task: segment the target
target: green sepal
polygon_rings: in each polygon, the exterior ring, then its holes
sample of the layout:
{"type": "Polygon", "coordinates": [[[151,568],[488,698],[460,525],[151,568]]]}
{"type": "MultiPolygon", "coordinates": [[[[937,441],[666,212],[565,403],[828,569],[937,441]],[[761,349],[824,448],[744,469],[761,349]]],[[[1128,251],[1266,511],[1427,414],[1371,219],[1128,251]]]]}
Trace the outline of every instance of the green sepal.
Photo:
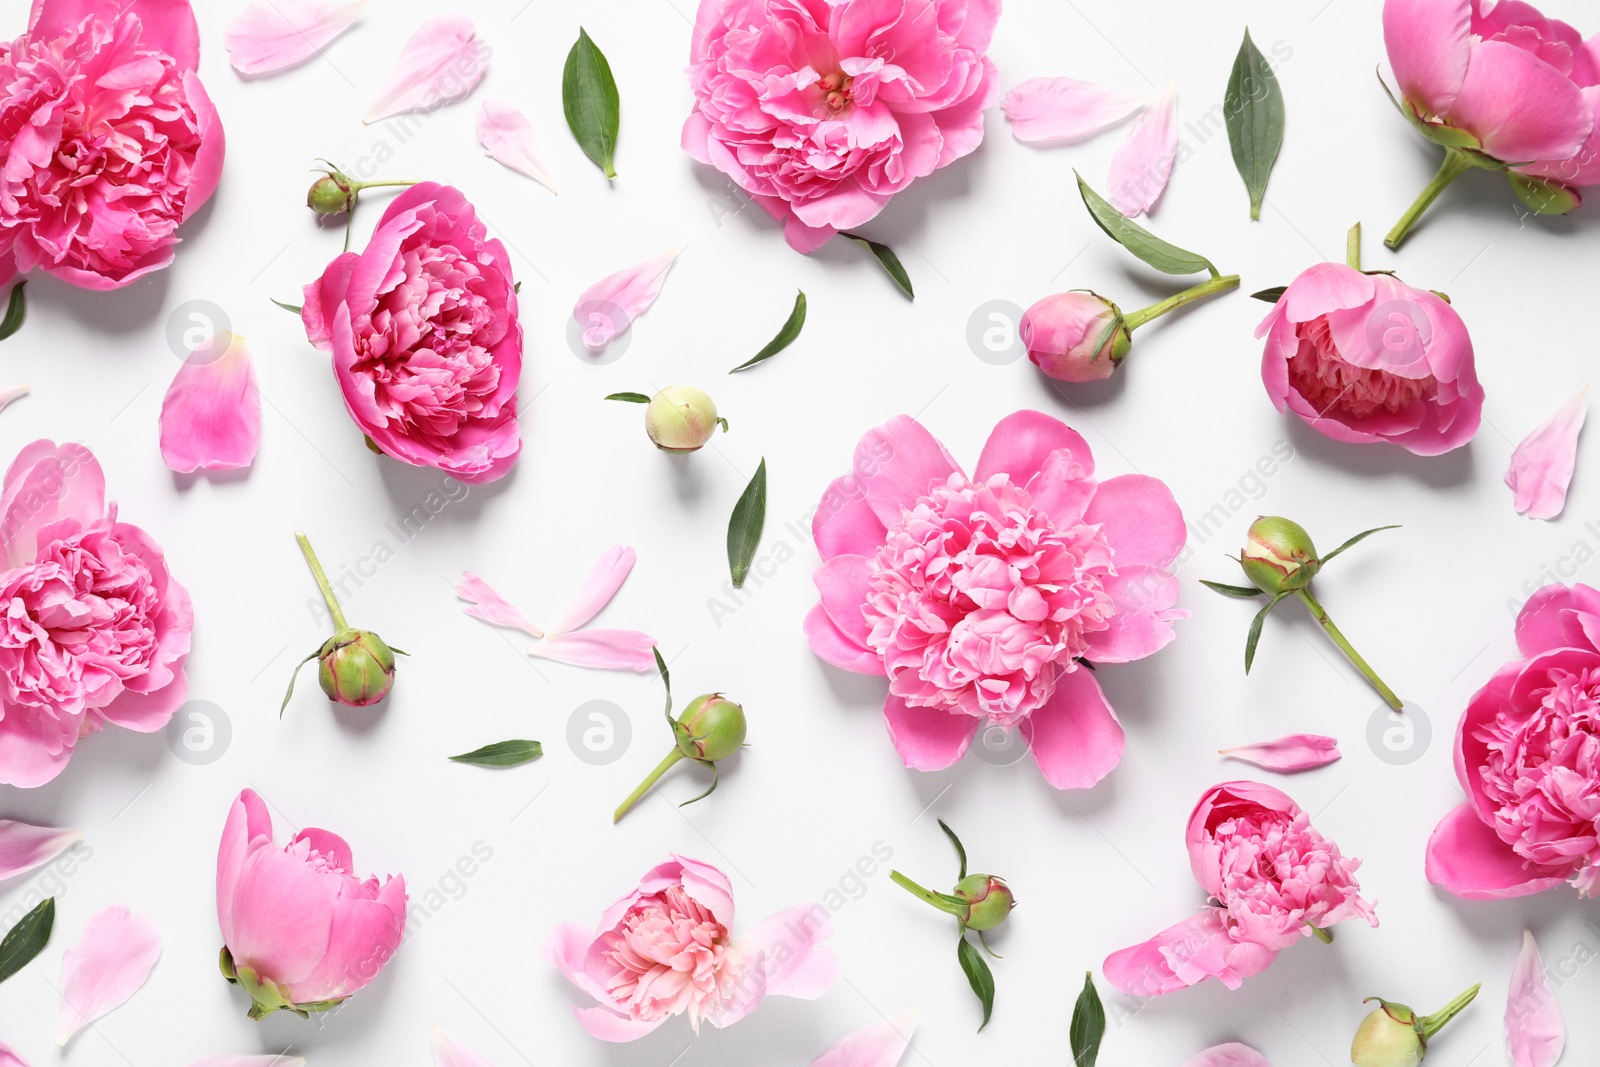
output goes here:
{"type": "Polygon", "coordinates": [[[1558,182],[1512,172],[1508,172],[1507,176],[1514,191],[1524,205],[1537,214],[1548,216],[1564,215],[1581,206],[1582,198],[1577,192],[1558,182]]]}

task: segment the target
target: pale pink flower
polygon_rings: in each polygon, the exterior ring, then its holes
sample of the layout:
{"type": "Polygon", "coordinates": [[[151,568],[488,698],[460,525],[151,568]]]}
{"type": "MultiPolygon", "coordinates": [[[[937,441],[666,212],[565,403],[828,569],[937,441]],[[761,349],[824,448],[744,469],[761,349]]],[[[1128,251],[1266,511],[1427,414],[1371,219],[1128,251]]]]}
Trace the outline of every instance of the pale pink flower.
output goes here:
{"type": "Polygon", "coordinates": [[[599,1002],[596,1007],[572,1009],[586,1032],[602,1040],[622,1043],[643,1037],[674,1016],[686,1015],[697,1033],[702,1020],[723,1028],[743,1018],[769,994],[815,1000],[833,986],[838,973],[834,952],[819,945],[833,933],[825,908],[792,907],[778,912],[744,934],[734,934],[734,904],[730,880],[717,867],[675,855],[643,876],[638,887],[607,908],[594,931],[565,922],[553,930],[545,949],[545,958],[582,992],[599,1002]]]}
{"type": "Polygon", "coordinates": [[[316,55],[351,26],[366,8],[368,0],[255,0],[227,25],[224,40],[234,70],[247,75],[268,74],[292,67],[316,55]]]}
{"type": "Polygon", "coordinates": [[[190,473],[198,469],[227,470],[246,468],[253,462],[259,445],[261,422],[261,400],[253,362],[244,339],[221,330],[206,347],[194,351],[181,365],[164,398],[160,416],[160,445],[164,463],[176,473],[190,473]]]}
{"type": "Polygon", "coordinates": [[[1564,1050],[1565,1029],[1555,991],[1548,977],[1532,933],[1525,930],[1521,949],[1512,972],[1504,1021],[1507,1044],[1513,1067],[1554,1067],[1564,1050]]]}
{"type": "Polygon", "coordinates": [[[1012,125],[1013,136],[1021,142],[1034,145],[1060,145],[1076,143],[1119,123],[1145,106],[1149,98],[1143,94],[1124,93],[1096,84],[1063,77],[1030,79],[1011,90],[1003,100],[1003,112],[1012,125]]]}
{"type": "Polygon", "coordinates": [[[1336,738],[1321,735],[1291,734],[1275,740],[1219,750],[1221,755],[1253,764],[1264,769],[1286,774],[1319,768],[1341,759],[1336,738]]]}
{"type": "Polygon", "coordinates": [[[76,1032],[126,1002],[145,984],[161,953],[161,940],[153,920],[132,914],[126,906],[112,905],[90,916],[77,943],[63,954],[61,977],[62,1002],[57,1043],[64,1047],[76,1032]]]}
{"type": "Polygon", "coordinates": [[[1579,436],[1586,420],[1588,391],[1586,387],[1543,424],[1528,435],[1515,449],[1505,479],[1514,494],[1516,512],[1538,519],[1550,520],[1558,516],[1564,508],[1568,489],[1575,469],[1579,436]]]}
{"type": "Polygon", "coordinates": [[[1177,119],[1177,86],[1173,82],[1164,88],[1136,120],[1126,140],[1113,157],[1107,180],[1107,198],[1124,216],[1133,217],[1148,213],[1160,199],[1170,179],[1178,154],[1177,119]]]}

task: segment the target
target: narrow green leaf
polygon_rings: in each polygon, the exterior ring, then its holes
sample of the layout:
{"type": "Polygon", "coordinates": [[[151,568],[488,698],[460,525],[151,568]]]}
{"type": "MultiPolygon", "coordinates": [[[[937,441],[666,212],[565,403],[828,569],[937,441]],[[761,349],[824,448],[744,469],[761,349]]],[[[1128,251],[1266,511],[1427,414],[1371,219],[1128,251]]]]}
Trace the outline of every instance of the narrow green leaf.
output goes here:
{"type": "Polygon", "coordinates": [[[610,179],[615,179],[614,156],[620,124],[620,104],[618,90],[606,57],[581,27],[579,37],[569,52],[563,74],[563,106],[567,123],[582,150],[610,179]]]}
{"type": "Polygon", "coordinates": [[[1239,598],[1253,598],[1265,595],[1262,591],[1253,587],[1236,586],[1202,579],[1201,584],[1217,592],[1227,596],[1239,598]]]}
{"type": "Polygon", "coordinates": [[[979,1029],[980,1033],[988,1024],[992,1014],[995,989],[991,971],[980,953],[967,941],[964,928],[958,944],[958,959],[973,991],[983,1006],[983,1019],[979,1029]]]}
{"type": "Polygon", "coordinates": [[[45,948],[50,938],[55,916],[55,901],[53,897],[46,899],[20,919],[0,942],[0,982],[4,982],[19,971],[45,948]]]}
{"type": "Polygon", "coordinates": [[[1290,594],[1286,592],[1277,594],[1263,607],[1253,619],[1247,639],[1245,654],[1245,668],[1248,675],[1252,667],[1253,660],[1266,618],[1283,598],[1290,594]]]}
{"type": "Polygon", "coordinates": [[[1340,554],[1373,534],[1387,530],[1400,528],[1399,524],[1394,524],[1371,529],[1358,534],[1348,540],[1321,559],[1321,563],[1325,564],[1340,554]]]}
{"type": "Polygon", "coordinates": [[[747,575],[760,542],[765,520],[767,489],[767,468],[763,457],[756,473],[736,504],[730,520],[727,536],[727,549],[733,585],[741,588],[747,575]]]}
{"type": "Polygon", "coordinates": [[[16,333],[23,324],[26,312],[25,289],[26,281],[18,281],[12,288],[4,317],[0,321],[0,340],[7,339],[16,333]]]}
{"type": "Polygon", "coordinates": [[[1252,298],[1275,304],[1283,297],[1287,290],[1287,286],[1276,286],[1251,294],[1252,298]]]}
{"type": "Polygon", "coordinates": [[[285,302],[279,301],[274,298],[269,298],[273,304],[282,309],[298,316],[302,314],[303,310],[301,306],[292,305],[285,302]]]}
{"type": "Polygon", "coordinates": [[[1106,1026],[1106,1017],[1102,1001],[1093,982],[1092,973],[1087,973],[1083,989],[1076,1002],[1070,1026],[1069,1038],[1074,1067],[1095,1067],[1106,1026]]]}
{"type": "Polygon", "coordinates": [[[730,373],[734,373],[756,365],[777,354],[793,343],[799,336],[805,323],[807,314],[807,298],[802,290],[797,295],[791,314],[775,337],[752,358],[733,369],[730,373]]]}
{"type": "Polygon", "coordinates": [[[665,712],[667,720],[676,737],[678,726],[672,715],[673,709],[670,674],[666,663],[659,650],[659,646],[651,646],[660,677],[663,683],[665,691],[665,712]]]}
{"type": "Polygon", "coordinates": [[[914,292],[911,280],[899,258],[890,247],[854,233],[841,231],[840,235],[860,243],[868,248],[895,282],[908,297],[914,299],[914,292]]]}
{"type": "Polygon", "coordinates": [[[1247,28],[1226,89],[1224,105],[1227,128],[1234,161],[1250,195],[1251,219],[1258,220],[1271,172],[1282,146],[1285,122],[1284,98],[1271,65],[1254,44],[1247,28]]]}
{"type": "Polygon", "coordinates": [[[649,404],[652,398],[642,393],[634,392],[620,392],[608,395],[604,399],[611,401],[617,401],[641,404],[649,404]]]}
{"type": "Polygon", "coordinates": [[[514,767],[540,758],[543,754],[541,742],[527,740],[510,740],[487,745],[471,752],[449,757],[451,761],[487,767],[514,767]]]}
{"type": "Polygon", "coordinates": [[[962,843],[956,834],[943,820],[938,820],[938,824],[954,846],[958,856],[960,865],[958,881],[967,877],[967,855],[962,843]]]}
{"type": "Polygon", "coordinates": [[[1081,176],[1077,175],[1080,193],[1092,217],[1110,237],[1151,267],[1171,275],[1181,275],[1208,272],[1213,278],[1220,277],[1220,271],[1205,257],[1177,247],[1155,236],[1123,215],[1088,185],[1081,176]]]}

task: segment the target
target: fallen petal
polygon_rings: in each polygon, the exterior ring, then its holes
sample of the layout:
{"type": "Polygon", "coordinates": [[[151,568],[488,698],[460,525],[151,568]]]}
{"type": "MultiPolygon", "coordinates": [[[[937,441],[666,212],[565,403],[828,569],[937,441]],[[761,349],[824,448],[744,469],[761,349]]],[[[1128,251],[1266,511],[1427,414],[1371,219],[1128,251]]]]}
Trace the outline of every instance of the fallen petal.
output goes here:
{"type": "Polygon", "coordinates": [[[553,193],[557,192],[554,181],[538,156],[537,142],[532,125],[523,113],[508,105],[494,100],[485,100],[478,119],[477,133],[481,143],[488,154],[503,165],[542,184],[553,193]]]}
{"type": "Polygon", "coordinates": [[[1248,1046],[1237,1043],[1227,1043],[1207,1049],[1185,1064],[1184,1067],[1271,1067],[1269,1061],[1261,1054],[1248,1046]]]}
{"type": "Polygon", "coordinates": [[[583,343],[593,353],[601,352],[630,327],[633,320],[648,309],[658,297],[667,274],[680,251],[675,248],[656,258],[609,276],[593,285],[582,294],[575,305],[573,318],[584,329],[583,343]]]}
{"type": "Polygon", "coordinates": [[[613,598],[633,568],[636,558],[635,550],[622,546],[613,546],[596,562],[568,615],[550,631],[549,636],[553,637],[579,629],[593,619],[613,598]]]}
{"type": "Polygon", "coordinates": [[[654,671],[656,667],[654,654],[655,640],[648,635],[637,631],[615,630],[585,630],[554,637],[531,645],[527,650],[528,655],[571,665],[607,669],[630,669],[641,672],[654,671]]]}
{"type": "Polygon", "coordinates": [[[1513,969],[1504,1020],[1507,1044],[1513,1067],[1552,1067],[1561,1056],[1564,1046],[1564,1025],[1555,993],[1547,977],[1533,934],[1525,930],[1521,950],[1513,969]]]}
{"type": "Polygon", "coordinates": [[[1013,137],[1024,143],[1044,146],[1070,144],[1089,138],[1122,121],[1142,107],[1149,99],[1147,95],[1124,93],[1096,84],[1063,77],[1031,79],[1018,86],[1005,96],[1001,107],[1012,126],[1013,137]]]}
{"type": "Polygon", "coordinates": [[[1249,763],[1267,770],[1283,773],[1292,773],[1318,768],[1333,763],[1341,758],[1336,737],[1309,734],[1292,734],[1275,740],[1220,750],[1221,755],[1249,763]]]}
{"type": "Polygon", "coordinates": [[[8,1046],[0,1041],[0,1067],[29,1067],[26,1061],[8,1046]]]}
{"type": "Polygon", "coordinates": [[[812,1063],[810,1067],[897,1067],[909,1047],[917,1023],[918,1013],[913,1010],[888,1021],[883,1021],[849,1035],[826,1051],[812,1063]]]}
{"type": "Polygon", "coordinates": [[[1107,183],[1109,201],[1124,215],[1131,218],[1148,212],[1159,200],[1170,178],[1177,154],[1177,85],[1173,83],[1168,85],[1136,120],[1125,142],[1113,157],[1107,183]]]}
{"type": "Polygon", "coordinates": [[[189,473],[198,469],[227,470],[249,467],[259,447],[261,423],[261,401],[253,362],[244,340],[226,331],[218,333],[205,348],[195,350],[183,363],[164,397],[160,418],[160,446],[164,463],[176,473],[189,473]]]}
{"type": "Polygon", "coordinates": [[[143,986],[161,953],[161,942],[155,924],[147,918],[133,915],[124,905],[112,905],[90,917],[78,943],[64,953],[62,963],[62,1004],[58,1042],[63,1047],[79,1030],[127,1001],[143,986]]]}
{"type": "Polygon", "coordinates": [[[0,411],[16,400],[30,393],[30,386],[25,384],[4,387],[0,387],[0,411]]]}
{"type": "MultiPolygon", "coordinates": [[[[244,1056],[219,1056],[211,1057],[192,1063],[188,1067],[304,1067],[306,1061],[303,1057],[282,1055],[246,1055],[244,1056]]],[[[0,1067],[6,1067],[1,1062],[0,1067]]]]}
{"type": "Polygon", "coordinates": [[[496,625],[516,629],[535,637],[544,637],[544,632],[494,590],[476,574],[463,571],[463,580],[455,589],[458,596],[472,605],[462,610],[468,615],[496,625]]]}
{"type": "Polygon", "coordinates": [[[49,862],[83,837],[83,831],[74,829],[64,830],[38,826],[7,819],[0,819],[0,881],[34,869],[49,862]]]}
{"type": "Polygon", "coordinates": [[[367,0],[260,0],[250,5],[227,26],[224,39],[233,67],[240,73],[250,75],[275,72],[296,65],[316,54],[349,28],[365,9],[367,0]]]}
{"type": "Polygon", "coordinates": [[[1578,439],[1586,418],[1588,387],[1585,388],[1549,420],[1531,433],[1515,449],[1505,480],[1514,493],[1516,512],[1538,519],[1552,520],[1562,512],[1575,465],[1578,439]]]}
{"type": "Polygon", "coordinates": [[[473,21],[465,16],[454,15],[435,18],[423,24],[406,43],[389,82],[363,120],[369,124],[394,115],[413,110],[431,110],[463,98],[482,80],[487,68],[488,49],[476,39],[473,21]]]}
{"type": "Polygon", "coordinates": [[[492,1063],[456,1040],[441,1028],[434,1027],[434,1045],[435,1067],[495,1067],[492,1063]]]}

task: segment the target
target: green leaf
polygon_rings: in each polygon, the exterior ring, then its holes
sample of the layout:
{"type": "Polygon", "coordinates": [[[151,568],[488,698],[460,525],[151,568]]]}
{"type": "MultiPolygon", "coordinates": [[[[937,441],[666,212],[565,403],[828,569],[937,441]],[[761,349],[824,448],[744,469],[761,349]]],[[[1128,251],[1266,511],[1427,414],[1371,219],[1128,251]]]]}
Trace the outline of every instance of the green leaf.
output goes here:
{"type": "Polygon", "coordinates": [[[1271,65],[1257,48],[1247,29],[1230,77],[1224,103],[1226,122],[1233,158],[1250,196],[1252,220],[1258,220],[1271,172],[1282,146],[1285,122],[1284,99],[1271,65]]]}
{"type": "Polygon", "coordinates": [[[536,760],[543,755],[542,745],[538,741],[524,740],[509,740],[487,745],[471,752],[449,757],[450,761],[488,767],[512,767],[536,760]]]}
{"type": "Polygon", "coordinates": [[[1283,297],[1287,290],[1287,286],[1276,286],[1251,294],[1252,298],[1275,304],[1283,297]]]}
{"type": "Polygon", "coordinates": [[[1401,528],[1397,524],[1370,529],[1356,535],[1322,558],[1320,562],[1324,565],[1340,554],[1373,534],[1387,530],[1401,528]]]}
{"type": "Polygon", "coordinates": [[[7,339],[16,333],[23,324],[26,312],[25,289],[26,281],[18,281],[12,288],[4,317],[0,321],[0,340],[7,339]]]}
{"type": "Polygon", "coordinates": [[[860,243],[868,248],[895,282],[908,297],[914,299],[913,285],[901,261],[892,249],[885,245],[854,233],[841,231],[839,235],[860,243]]]}
{"type": "Polygon", "coordinates": [[[802,290],[797,295],[791,314],[775,337],[754,356],[744,363],[734,368],[730,373],[734,373],[756,365],[777,354],[793,343],[799,336],[805,323],[807,314],[807,298],[802,290]]]}
{"type": "Polygon", "coordinates": [[[611,401],[617,401],[641,404],[649,404],[652,398],[642,393],[634,392],[620,392],[608,395],[604,399],[611,401]]]}
{"type": "Polygon", "coordinates": [[[1077,175],[1078,186],[1086,207],[1099,226],[1111,237],[1143,262],[1164,273],[1177,276],[1205,271],[1215,278],[1221,275],[1214,265],[1203,256],[1181,249],[1158,238],[1124,216],[1077,175]]]}
{"type": "Polygon", "coordinates": [[[983,1009],[983,1019],[979,1029],[980,1033],[988,1024],[992,1014],[995,988],[991,971],[980,953],[967,941],[964,929],[958,944],[958,957],[962,968],[974,993],[981,1002],[983,1009]]]}
{"type": "Polygon", "coordinates": [[[1259,639],[1266,619],[1279,602],[1289,595],[1288,591],[1275,595],[1258,613],[1253,619],[1247,639],[1245,654],[1245,664],[1246,674],[1250,672],[1259,639]]]}
{"type": "Polygon", "coordinates": [[[1251,587],[1236,586],[1202,579],[1201,584],[1214,591],[1230,597],[1243,598],[1252,598],[1266,595],[1261,590],[1251,587]]]}
{"type": "Polygon", "coordinates": [[[652,650],[658,670],[666,692],[665,707],[666,717],[676,739],[678,726],[672,715],[673,708],[670,675],[667,665],[659,650],[659,646],[652,646],[652,650]]]}
{"type": "Polygon", "coordinates": [[[1082,990],[1076,1002],[1070,1026],[1069,1038],[1074,1067],[1095,1067],[1106,1026],[1106,1017],[1103,1005],[1092,979],[1092,973],[1088,973],[1082,990]]]}
{"type": "Polygon", "coordinates": [[[46,899],[20,919],[0,942],[0,982],[4,982],[19,971],[45,948],[50,938],[55,916],[55,901],[53,897],[46,899]]]}
{"type": "Polygon", "coordinates": [[[617,88],[607,59],[581,27],[579,37],[569,52],[564,69],[562,86],[564,111],[568,125],[582,150],[611,179],[615,179],[614,157],[620,122],[620,102],[617,88]]]}
{"type": "Polygon", "coordinates": [[[756,473],[736,504],[730,520],[727,536],[727,550],[733,585],[741,588],[747,575],[759,545],[765,522],[767,490],[767,468],[763,457],[756,473]]]}
{"type": "Polygon", "coordinates": [[[967,877],[967,855],[962,843],[953,830],[942,820],[938,820],[938,824],[954,846],[958,856],[960,865],[958,881],[967,877]]]}
{"type": "Polygon", "coordinates": [[[303,313],[302,307],[279,301],[274,298],[268,298],[273,304],[282,309],[298,316],[303,313]]]}

